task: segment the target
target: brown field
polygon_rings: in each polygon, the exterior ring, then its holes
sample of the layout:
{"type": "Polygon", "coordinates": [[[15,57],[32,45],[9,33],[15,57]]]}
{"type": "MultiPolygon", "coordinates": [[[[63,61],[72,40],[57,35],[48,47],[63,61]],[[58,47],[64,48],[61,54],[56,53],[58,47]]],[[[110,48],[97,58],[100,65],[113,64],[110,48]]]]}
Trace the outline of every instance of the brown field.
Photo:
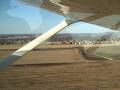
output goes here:
{"type": "MultiPolygon", "coordinates": [[[[80,51],[76,46],[70,45],[44,45],[40,46],[23,57],[16,62],[7,70],[0,73],[0,90],[120,90],[120,61],[118,60],[112,60],[114,61],[107,60],[88,60],[82,55],[80,51]]],[[[20,47],[21,46],[0,46],[0,57],[2,58],[13,51],[14,50],[20,47]]]]}

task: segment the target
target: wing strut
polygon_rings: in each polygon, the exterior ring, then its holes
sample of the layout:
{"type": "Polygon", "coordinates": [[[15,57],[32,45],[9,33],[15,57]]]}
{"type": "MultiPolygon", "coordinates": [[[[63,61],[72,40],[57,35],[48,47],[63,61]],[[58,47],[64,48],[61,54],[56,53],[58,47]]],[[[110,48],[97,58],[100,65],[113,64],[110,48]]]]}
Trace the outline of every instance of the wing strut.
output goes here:
{"type": "Polygon", "coordinates": [[[5,58],[1,60],[0,61],[0,70],[2,70],[8,67],[9,66],[18,59],[33,49],[46,40],[58,32],[62,30],[66,27],[69,26],[69,25],[74,23],[78,21],[76,20],[71,19],[67,19],[65,20],[64,20],[59,24],[55,26],[55,27],[43,34],[39,36],[35,39],[26,45],[12,53],[12,54],[9,55],[5,58]]]}

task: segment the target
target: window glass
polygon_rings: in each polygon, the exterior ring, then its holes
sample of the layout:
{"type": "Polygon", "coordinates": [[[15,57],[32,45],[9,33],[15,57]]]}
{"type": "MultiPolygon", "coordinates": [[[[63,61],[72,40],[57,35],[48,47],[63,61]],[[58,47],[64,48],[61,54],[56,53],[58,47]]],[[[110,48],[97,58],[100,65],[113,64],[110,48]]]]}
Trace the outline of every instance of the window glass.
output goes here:
{"type": "MultiPolygon", "coordinates": [[[[0,59],[4,58],[6,56],[21,47],[28,43],[37,37],[37,36],[42,34],[51,29],[61,22],[61,21],[65,19],[63,16],[54,13],[31,5],[25,4],[21,2],[18,0],[1,0],[0,7],[0,59]]],[[[85,56],[92,57],[99,57],[113,59],[119,58],[120,54],[119,50],[120,34],[118,31],[116,31],[112,30],[119,26],[120,25],[117,25],[120,16],[116,15],[112,15],[112,16],[105,17],[99,20],[97,20],[91,23],[96,23],[96,21],[99,25],[102,21],[106,22],[105,24],[109,21],[115,21],[112,23],[108,25],[115,25],[117,26],[110,29],[91,24],[86,23],[81,21],[77,23],[71,25],[66,28],[57,34],[48,39],[47,41],[43,43],[43,45],[38,47],[37,50],[40,48],[44,49],[49,48],[54,48],[73,47],[77,47],[78,51],[82,51],[82,52],[85,56]],[[113,18],[113,20],[110,19],[113,18]]],[[[42,53],[43,53],[42,51],[40,57],[42,58],[44,57],[42,53]]],[[[67,51],[68,54],[72,53],[67,51]]],[[[78,55],[75,57],[79,57],[79,53],[78,55]]],[[[33,54],[32,53],[28,55],[28,56],[33,54]]],[[[37,53],[36,52],[33,52],[33,53],[37,53]]],[[[37,52],[38,53],[40,53],[41,52],[37,52]]],[[[46,51],[45,54],[47,53],[46,51]]],[[[58,57],[54,58],[55,59],[58,57]]]]}

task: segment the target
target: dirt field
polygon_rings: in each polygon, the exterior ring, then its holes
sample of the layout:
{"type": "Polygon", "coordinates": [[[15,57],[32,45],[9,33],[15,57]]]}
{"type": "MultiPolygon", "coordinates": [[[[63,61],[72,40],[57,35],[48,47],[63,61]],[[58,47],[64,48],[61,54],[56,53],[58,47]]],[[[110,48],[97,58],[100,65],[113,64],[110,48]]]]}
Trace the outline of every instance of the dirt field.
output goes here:
{"type": "MultiPolygon", "coordinates": [[[[12,66],[7,70],[0,73],[0,90],[120,90],[120,61],[118,60],[108,61],[110,60],[88,60],[84,58],[79,50],[74,46],[66,46],[62,45],[64,46],[41,46],[36,49],[37,50],[32,51],[19,60],[12,66]]],[[[20,47],[12,47],[12,50],[10,51],[11,48],[8,46],[6,46],[0,49],[7,48],[8,48],[8,50],[9,51],[0,51],[0,56],[2,57],[9,53],[13,52],[14,49],[20,47]]]]}

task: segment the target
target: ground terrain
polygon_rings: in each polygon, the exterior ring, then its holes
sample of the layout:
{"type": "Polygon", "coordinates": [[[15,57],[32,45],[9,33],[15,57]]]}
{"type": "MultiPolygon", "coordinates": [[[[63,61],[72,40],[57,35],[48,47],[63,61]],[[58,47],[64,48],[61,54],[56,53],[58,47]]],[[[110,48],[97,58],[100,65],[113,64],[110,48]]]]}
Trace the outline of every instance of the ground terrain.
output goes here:
{"type": "MultiPolygon", "coordinates": [[[[120,61],[118,60],[89,60],[84,57],[81,52],[76,46],[72,45],[45,45],[47,46],[44,45],[40,46],[23,57],[16,62],[10,67],[7,70],[0,72],[0,90],[120,90],[120,61]]],[[[0,57],[2,58],[16,49],[20,47],[21,46],[0,46],[0,57]]],[[[88,48],[88,53],[93,50],[89,49],[88,48]]],[[[96,47],[93,48],[96,49],[96,47]]]]}

